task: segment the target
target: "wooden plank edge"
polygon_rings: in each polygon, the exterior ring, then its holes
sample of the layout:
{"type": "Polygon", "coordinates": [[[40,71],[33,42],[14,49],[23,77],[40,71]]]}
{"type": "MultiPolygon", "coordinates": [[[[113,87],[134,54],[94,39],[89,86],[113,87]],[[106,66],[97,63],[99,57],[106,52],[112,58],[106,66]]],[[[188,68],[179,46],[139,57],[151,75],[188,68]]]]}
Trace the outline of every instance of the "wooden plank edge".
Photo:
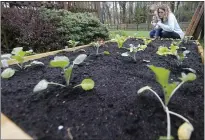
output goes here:
{"type": "Polygon", "coordinates": [[[204,50],[202,46],[201,45],[197,39],[197,42],[198,52],[201,57],[202,62],[204,65],[204,50]]]}
{"type": "MultiPolygon", "coordinates": [[[[24,57],[25,61],[26,62],[30,60],[38,59],[49,56],[54,55],[61,52],[69,52],[84,48],[90,46],[90,44],[86,45],[80,46],[79,47],[69,48],[67,50],[65,49],[53,51],[50,52],[37,54],[24,57]]],[[[14,59],[10,59],[12,60],[8,60],[8,64],[11,65],[19,63],[14,59]]]]}
{"type": "Polygon", "coordinates": [[[12,121],[2,113],[1,114],[1,139],[13,139],[17,140],[15,139],[24,140],[22,139],[28,140],[32,140],[34,139],[27,134],[12,121]]]}

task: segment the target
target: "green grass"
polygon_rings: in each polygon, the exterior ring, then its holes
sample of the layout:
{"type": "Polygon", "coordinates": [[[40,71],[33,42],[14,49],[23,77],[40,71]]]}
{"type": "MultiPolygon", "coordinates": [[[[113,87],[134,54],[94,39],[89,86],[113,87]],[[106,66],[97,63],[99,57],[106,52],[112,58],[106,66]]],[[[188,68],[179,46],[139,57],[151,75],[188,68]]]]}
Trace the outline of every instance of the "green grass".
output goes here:
{"type": "Polygon", "coordinates": [[[199,42],[204,49],[204,39],[200,39],[202,40],[199,40],[199,42]]]}
{"type": "Polygon", "coordinates": [[[109,30],[110,34],[119,34],[123,35],[121,34],[129,36],[134,36],[137,32],[137,36],[140,37],[145,37],[149,38],[149,31],[137,31],[123,30],[110,30],[110,32],[109,30]]]}

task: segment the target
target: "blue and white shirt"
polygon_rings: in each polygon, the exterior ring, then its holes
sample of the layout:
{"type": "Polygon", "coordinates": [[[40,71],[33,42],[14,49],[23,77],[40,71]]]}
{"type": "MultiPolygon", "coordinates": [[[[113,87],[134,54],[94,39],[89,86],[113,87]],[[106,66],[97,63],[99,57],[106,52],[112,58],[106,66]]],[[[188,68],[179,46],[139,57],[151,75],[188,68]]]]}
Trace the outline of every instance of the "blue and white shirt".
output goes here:
{"type": "Polygon", "coordinates": [[[162,23],[160,20],[157,24],[158,25],[165,31],[170,32],[174,32],[178,33],[181,39],[185,38],[184,37],[184,33],[180,27],[178,23],[174,14],[173,13],[169,13],[168,18],[168,20],[162,23]]]}

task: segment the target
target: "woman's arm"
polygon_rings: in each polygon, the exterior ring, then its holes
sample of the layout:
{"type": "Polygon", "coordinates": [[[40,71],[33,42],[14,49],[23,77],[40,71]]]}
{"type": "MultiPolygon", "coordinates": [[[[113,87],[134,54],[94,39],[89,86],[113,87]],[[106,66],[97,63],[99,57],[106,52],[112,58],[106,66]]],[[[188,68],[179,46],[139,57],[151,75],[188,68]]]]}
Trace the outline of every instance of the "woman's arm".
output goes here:
{"type": "Polygon", "coordinates": [[[170,13],[170,15],[168,17],[168,24],[167,25],[162,23],[161,22],[160,20],[157,24],[158,25],[164,30],[170,32],[174,31],[174,27],[176,19],[174,15],[170,13]]]}

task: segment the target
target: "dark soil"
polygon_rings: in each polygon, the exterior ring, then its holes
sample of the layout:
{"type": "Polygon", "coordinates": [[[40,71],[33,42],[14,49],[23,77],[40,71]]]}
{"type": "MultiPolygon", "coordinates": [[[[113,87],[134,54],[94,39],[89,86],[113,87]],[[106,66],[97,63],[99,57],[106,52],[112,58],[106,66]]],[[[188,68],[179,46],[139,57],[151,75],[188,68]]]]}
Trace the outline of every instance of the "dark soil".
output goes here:
{"type": "MultiPolygon", "coordinates": [[[[1,98],[2,112],[10,118],[27,133],[36,139],[52,140],[69,139],[67,129],[71,127],[71,133],[74,139],[78,140],[83,139],[87,140],[92,139],[117,140],[119,139],[136,140],[155,140],[162,136],[166,136],[167,131],[166,114],[163,110],[161,105],[154,95],[147,91],[141,96],[137,95],[137,90],[146,85],[150,86],[163,98],[162,89],[156,81],[154,73],[145,65],[150,64],[167,68],[171,70],[170,81],[179,81],[178,78],[181,74],[183,67],[188,67],[196,70],[197,79],[193,82],[185,83],[172,98],[169,105],[169,109],[182,115],[188,119],[193,125],[195,130],[192,134],[191,140],[203,140],[204,136],[204,72],[202,63],[197,51],[196,45],[192,42],[188,44],[180,44],[191,51],[187,58],[184,61],[182,66],[178,67],[173,57],[170,56],[166,57],[156,55],[157,48],[161,45],[170,46],[171,40],[155,40],[148,45],[144,52],[138,52],[136,56],[138,62],[133,62],[132,58],[122,57],[120,54],[126,51],[125,49],[118,49],[116,43],[107,43],[107,47],[101,47],[99,51],[108,50],[112,55],[101,55],[97,57],[93,55],[95,51],[94,47],[85,48],[86,52],[81,51],[77,51],[70,53],[62,53],[58,55],[67,55],[71,61],[80,53],[85,53],[90,56],[86,59],[84,63],[74,67],[73,74],[71,80],[70,86],[66,88],[62,88],[58,86],[49,87],[48,89],[40,93],[32,93],[34,86],[42,79],[65,84],[60,68],[52,68],[48,67],[49,61],[55,57],[51,56],[38,60],[45,63],[46,67],[35,67],[16,72],[14,77],[8,80],[2,79],[2,90],[1,98]],[[95,82],[95,86],[93,90],[89,91],[83,91],[80,87],[73,89],[72,87],[80,83],[85,78],[92,78],[95,82]],[[64,126],[62,130],[57,130],[60,125],[64,126]],[[152,61],[149,63],[143,62],[143,59],[152,61]]],[[[180,119],[171,115],[171,133],[177,140],[177,129],[184,122],[180,119]]],[[[128,39],[124,45],[131,43],[137,45],[140,41],[133,39],[128,39]]]]}

